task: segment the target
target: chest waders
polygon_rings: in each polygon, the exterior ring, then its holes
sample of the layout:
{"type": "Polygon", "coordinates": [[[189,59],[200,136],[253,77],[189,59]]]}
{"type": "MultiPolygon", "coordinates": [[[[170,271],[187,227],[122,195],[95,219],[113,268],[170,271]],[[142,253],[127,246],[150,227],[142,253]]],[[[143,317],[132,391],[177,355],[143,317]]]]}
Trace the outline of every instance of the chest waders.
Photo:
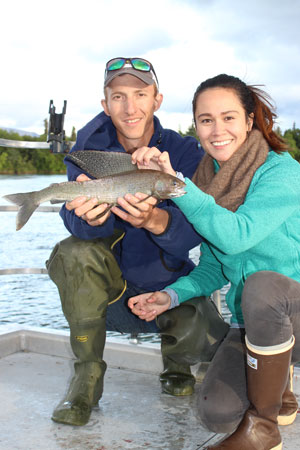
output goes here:
{"type": "Polygon", "coordinates": [[[157,317],[157,324],[161,331],[161,350],[163,358],[164,370],[160,376],[161,383],[163,392],[173,395],[191,395],[194,390],[195,379],[191,372],[190,366],[200,362],[210,362],[212,359],[217,349],[229,330],[229,325],[224,322],[212,300],[206,297],[197,297],[183,303],[178,307],[170,310],[157,317]]]}
{"type": "Polygon", "coordinates": [[[121,236],[120,231],[112,237],[95,241],[84,241],[74,237],[70,237],[57,244],[53,250],[46,264],[50,277],[58,287],[64,314],[69,324],[70,330],[70,341],[73,352],[77,359],[74,365],[75,372],[66,395],[53,412],[52,419],[57,422],[74,425],[85,425],[89,420],[92,408],[97,404],[102,395],[103,389],[103,380],[106,369],[106,364],[103,360],[103,354],[106,336],[106,310],[109,302],[114,301],[121,296],[125,288],[125,284],[119,267],[111,251],[112,246],[121,236]]]}
{"type": "MultiPolygon", "coordinates": [[[[103,380],[106,368],[103,356],[106,334],[106,313],[108,305],[120,299],[126,290],[126,283],[123,279],[121,271],[111,250],[116,242],[124,236],[117,230],[111,238],[83,241],[72,236],[57,244],[53,250],[46,264],[50,277],[58,287],[63,311],[70,328],[70,341],[73,352],[77,359],[74,365],[75,372],[66,395],[53,412],[52,419],[57,422],[74,425],[83,425],[88,422],[93,406],[97,404],[103,393],[103,380]]],[[[175,395],[189,395],[193,393],[195,379],[190,370],[190,365],[200,361],[210,361],[212,354],[227,331],[228,326],[220,317],[215,307],[209,299],[203,298],[189,301],[178,307],[161,315],[157,321],[162,333],[161,349],[164,369],[160,377],[163,392],[175,395]]]]}

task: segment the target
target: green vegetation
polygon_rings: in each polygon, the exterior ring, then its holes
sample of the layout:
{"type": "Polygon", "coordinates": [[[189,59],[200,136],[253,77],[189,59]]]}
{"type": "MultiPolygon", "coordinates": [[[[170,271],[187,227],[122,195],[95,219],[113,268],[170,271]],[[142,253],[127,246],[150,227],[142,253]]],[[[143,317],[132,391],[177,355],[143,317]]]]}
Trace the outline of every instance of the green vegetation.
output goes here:
{"type": "Polygon", "coordinates": [[[295,122],[292,129],[289,129],[284,132],[283,136],[287,142],[290,150],[291,155],[298,161],[300,162],[300,129],[296,127],[295,122]]]}
{"type": "MultiPolygon", "coordinates": [[[[63,162],[64,154],[52,154],[48,149],[19,149],[0,147],[0,174],[62,174],[66,173],[66,167],[63,162]]],[[[294,123],[292,129],[288,129],[282,134],[280,128],[276,128],[276,132],[284,138],[288,145],[290,154],[300,163],[300,130],[294,123]]],[[[0,129],[0,138],[12,140],[23,141],[46,142],[48,130],[48,122],[46,118],[44,122],[45,126],[44,133],[38,137],[34,137],[27,135],[22,136],[15,132],[10,132],[0,129]]],[[[182,136],[193,136],[197,138],[196,131],[193,123],[185,133],[179,132],[182,136]]],[[[73,126],[71,136],[65,139],[71,141],[76,141],[76,132],[73,126]]]]}
{"type": "MultiPolygon", "coordinates": [[[[47,149],[18,149],[3,147],[0,146],[0,174],[62,174],[66,173],[66,167],[63,162],[65,155],[63,154],[53,154],[47,149]]],[[[38,137],[34,137],[27,135],[22,136],[15,132],[11,132],[0,129],[0,138],[4,139],[22,141],[47,142],[48,124],[47,118],[44,122],[45,126],[44,133],[38,137]]],[[[72,135],[70,138],[66,137],[66,140],[76,140],[76,134],[74,126],[72,130],[72,135]]]]}
{"type": "MultiPolygon", "coordinates": [[[[279,127],[275,130],[277,134],[278,134],[284,138],[287,143],[289,151],[293,158],[300,162],[300,129],[296,127],[295,122],[292,129],[288,129],[283,134],[279,127]]],[[[192,124],[185,133],[179,132],[182,136],[193,136],[197,138],[196,130],[194,124],[192,124]]]]}

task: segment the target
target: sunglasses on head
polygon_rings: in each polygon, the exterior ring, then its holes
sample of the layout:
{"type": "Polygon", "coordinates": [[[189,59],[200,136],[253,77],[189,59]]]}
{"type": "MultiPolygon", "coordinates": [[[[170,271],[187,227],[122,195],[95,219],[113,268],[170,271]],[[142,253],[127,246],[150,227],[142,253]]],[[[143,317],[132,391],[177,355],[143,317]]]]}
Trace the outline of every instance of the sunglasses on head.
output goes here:
{"type": "Polygon", "coordinates": [[[119,58],[114,58],[108,61],[106,65],[106,75],[108,71],[109,72],[122,69],[125,65],[125,64],[129,64],[136,70],[144,72],[152,72],[154,75],[158,86],[158,80],[154,69],[151,63],[148,61],[144,59],[140,58],[125,58],[121,57],[119,58]]]}

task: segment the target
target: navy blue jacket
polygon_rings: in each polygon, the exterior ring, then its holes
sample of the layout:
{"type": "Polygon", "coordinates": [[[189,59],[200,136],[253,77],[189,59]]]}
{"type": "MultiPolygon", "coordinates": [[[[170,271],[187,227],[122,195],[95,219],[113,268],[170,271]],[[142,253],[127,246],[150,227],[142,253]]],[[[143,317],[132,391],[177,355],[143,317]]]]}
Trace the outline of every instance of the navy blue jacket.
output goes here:
{"type": "MultiPolygon", "coordinates": [[[[115,227],[125,231],[125,236],[114,248],[114,253],[125,279],[131,283],[146,290],[159,290],[173,282],[180,276],[188,274],[194,265],[188,257],[188,250],[199,244],[202,239],[171,200],[162,201],[158,206],[168,211],[170,219],[167,229],[163,234],[157,236],[142,228],[136,228],[113,214],[108,219],[102,226],[92,227],[63,206],[60,213],[66,227],[71,234],[82,239],[91,239],[112,236],[115,227]]],[[[157,117],[154,117],[154,126],[155,130],[148,147],[154,146],[163,151],[168,151],[173,168],[191,178],[204,153],[197,140],[192,137],[182,137],[177,133],[171,130],[163,129],[157,117]]],[[[78,132],[77,140],[72,150],[98,150],[126,152],[117,139],[116,130],[110,118],[103,111],[78,132]]],[[[66,159],[68,179],[72,181],[83,171],[66,159]]]]}

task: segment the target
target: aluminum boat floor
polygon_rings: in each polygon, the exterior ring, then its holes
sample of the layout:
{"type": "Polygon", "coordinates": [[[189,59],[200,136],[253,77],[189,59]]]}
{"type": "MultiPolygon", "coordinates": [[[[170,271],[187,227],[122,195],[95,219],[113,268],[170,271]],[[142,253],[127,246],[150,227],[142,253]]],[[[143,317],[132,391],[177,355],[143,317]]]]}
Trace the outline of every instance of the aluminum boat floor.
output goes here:
{"type": "MultiPolygon", "coordinates": [[[[52,450],[63,449],[86,450],[124,450],[161,449],[165,450],[202,449],[208,442],[212,443],[221,438],[201,427],[196,417],[196,401],[198,385],[194,396],[178,398],[161,393],[155,363],[152,364],[153,371],[133,367],[127,368],[121,363],[122,368],[117,368],[115,362],[107,356],[109,366],[105,378],[104,393],[98,407],[93,410],[90,422],[85,427],[75,427],[55,423],[50,419],[52,411],[63,395],[72,373],[73,362],[68,355],[63,356],[55,333],[43,339],[42,334],[24,334],[17,332],[0,334],[0,397],[1,401],[0,416],[0,450],[52,450]]],[[[293,425],[281,428],[284,444],[283,449],[295,450],[300,448],[300,414],[293,425]]],[[[294,389],[300,395],[300,370],[296,369],[294,389]]],[[[120,351],[129,359],[130,351],[120,344],[120,351]]],[[[67,346],[67,336],[62,336],[63,344],[67,346]]],[[[140,362],[145,356],[141,353],[138,358],[140,362]]],[[[156,358],[160,353],[155,351],[156,358]]],[[[148,361],[150,355],[145,354],[148,361]]]]}

